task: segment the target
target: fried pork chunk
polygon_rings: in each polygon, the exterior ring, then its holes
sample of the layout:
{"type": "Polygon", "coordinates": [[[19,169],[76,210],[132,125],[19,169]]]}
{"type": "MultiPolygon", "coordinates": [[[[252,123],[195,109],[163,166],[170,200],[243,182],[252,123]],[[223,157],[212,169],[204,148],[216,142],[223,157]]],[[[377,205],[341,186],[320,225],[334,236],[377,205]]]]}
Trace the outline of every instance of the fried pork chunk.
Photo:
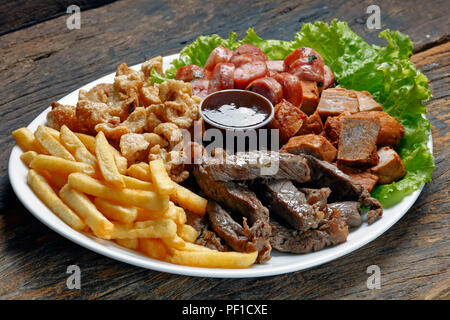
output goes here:
{"type": "Polygon", "coordinates": [[[359,112],[359,105],[357,97],[355,91],[341,88],[331,88],[323,91],[317,109],[322,119],[324,119],[330,116],[337,116],[343,112],[347,112],[354,113],[359,112]]]}
{"type": "Polygon", "coordinates": [[[167,147],[168,143],[164,138],[159,135],[155,133],[148,133],[140,134],[132,133],[128,133],[121,136],[120,141],[120,150],[122,155],[127,158],[128,162],[128,166],[136,162],[147,161],[149,149],[157,145],[163,147],[167,147]]]}
{"type": "Polygon", "coordinates": [[[61,126],[65,124],[70,129],[73,131],[78,131],[78,123],[76,115],[76,107],[68,105],[63,105],[57,102],[52,102],[50,105],[52,109],[47,115],[47,125],[57,130],[60,130],[61,126]]]}
{"type": "Polygon", "coordinates": [[[368,111],[383,111],[382,107],[379,103],[375,101],[369,92],[365,91],[357,91],[356,93],[359,105],[359,109],[361,112],[368,111]]]}
{"type": "Polygon", "coordinates": [[[269,126],[273,129],[278,129],[279,131],[280,142],[283,144],[287,142],[290,138],[296,134],[302,126],[304,122],[308,118],[306,114],[298,108],[286,100],[284,98],[281,102],[275,105],[274,112],[274,117],[269,126]]]}
{"type": "Polygon", "coordinates": [[[337,152],[336,148],[328,141],[325,137],[313,134],[307,134],[309,135],[304,135],[292,137],[281,149],[280,152],[285,152],[293,154],[304,154],[304,153],[313,155],[321,159],[326,161],[331,162],[335,159],[337,152]]]}
{"type": "Polygon", "coordinates": [[[403,177],[406,173],[401,159],[397,153],[392,149],[388,147],[384,147],[378,150],[378,155],[380,159],[378,165],[370,169],[372,173],[379,177],[379,184],[389,184],[403,177]]]}
{"type": "Polygon", "coordinates": [[[377,117],[370,118],[363,116],[352,115],[341,118],[341,126],[337,158],[338,165],[344,165],[352,167],[359,167],[361,168],[375,166],[378,162],[379,158],[376,151],[377,150],[376,145],[378,135],[380,128],[380,123],[377,117]]]}

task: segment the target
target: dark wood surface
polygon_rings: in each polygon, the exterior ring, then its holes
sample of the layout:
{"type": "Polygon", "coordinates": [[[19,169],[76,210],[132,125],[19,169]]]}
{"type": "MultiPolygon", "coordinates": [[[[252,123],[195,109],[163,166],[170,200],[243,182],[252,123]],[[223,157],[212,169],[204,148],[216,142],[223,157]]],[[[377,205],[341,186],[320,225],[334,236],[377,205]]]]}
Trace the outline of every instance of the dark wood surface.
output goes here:
{"type": "Polygon", "coordinates": [[[118,1],[81,12],[81,30],[67,30],[66,15],[53,18],[66,10],[54,4],[48,7],[48,15],[20,13],[21,7],[0,4],[1,14],[9,18],[0,25],[0,72],[0,244],[0,299],[104,298],[161,299],[403,299],[448,299],[450,286],[449,205],[449,91],[450,53],[448,12],[450,8],[448,1],[380,1],[382,27],[407,33],[415,43],[415,54],[411,59],[428,75],[434,98],[427,103],[432,129],[436,166],[431,183],[427,184],[418,200],[405,216],[389,230],[373,242],[346,256],[316,268],[272,277],[252,279],[216,279],[187,277],[156,272],[131,266],[96,254],[69,241],[49,229],[32,216],[19,201],[12,190],[7,175],[8,158],[14,142],[10,134],[12,130],[26,125],[53,101],[58,99],[84,84],[113,71],[120,62],[135,64],[155,55],[175,53],[200,34],[217,33],[224,36],[230,31],[237,31],[241,36],[248,27],[253,27],[262,38],[291,39],[304,22],[337,18],[347,21],[356,32],[371,43],[384,44],[377,36],[380,30],[367,30],[365,23],[367,6],[373,1],[271,1],[247,2],[190,0],[186,1],[118,1]],[[66,267],[74,263],[82,269],[81,290],[69,290],[66,286],[66,267]],[[366,268],[374,264],[381,268],[381,289],[368,290],[366,268]],[[19,24],[9,17],[22,17],[19,24]]]}

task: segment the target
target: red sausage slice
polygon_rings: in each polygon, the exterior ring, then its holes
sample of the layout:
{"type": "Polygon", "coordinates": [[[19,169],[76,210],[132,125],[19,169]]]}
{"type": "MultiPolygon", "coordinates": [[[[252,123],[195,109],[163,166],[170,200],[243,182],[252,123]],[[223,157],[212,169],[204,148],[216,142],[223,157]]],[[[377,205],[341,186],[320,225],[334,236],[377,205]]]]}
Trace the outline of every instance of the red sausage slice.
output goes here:
{"type": "Polygon", "coordinates": [[[253,91],[262,95],[272,102],[275,106],[283,97],[283,89],[281,85],[273,78],[269,77],[264,78],[260,78],[253,81],[248,85],[246,89],[253,91]]]}
{"type": "Polygon", "coordinates": [[[212,71],[217,64],[220,63],[224,63],[229,62],[229,61],[234,54],[234,52],[223,45],[219,45],[221,46],[216,47],[210,54],[205,64],[204,68],[208,70],[212,71]]]}
{"type": "Polygon", "coordinates": [[[265,62],[266,61],[256,60],[249,63],[245,63],[236,68],[234,75],[234,87],[239,89],[243,89],[247,87],[249,83],[256,79],[265,77],[269,75],[269,71],[265,62]]]}
{"type": "Polygon", "coordinates": [[[303,99],[303,92],[301,83],[298,77],[288,73],[284,72],[282,73],[278,73],[271,76],[282,86],[283,90],[283,98],[290,102],[295,106],[300,107],[303,99]]]}
{"type": "Polygon", "coordinates": [[[324,89],[328,88],[329,86],[333,84],[334,80],[334,75],[330,67],[326,65],[324,65],[324,89]]]}
{"type": "Polygon", "coordinates": [[[235,65],[237,68],[247,63],[251,63],[255,61],[261,61],[263,60],[259,57],[255,55],[247,53],[239,55],[233,55],[229,62],[235,65]]]}
{"type": "Polygon", "coordinates": [[[192,89],[192,94],[201,98],[205,98],[208,94],[208,90],[210,81],[206,79],[193,79],[195,80],[191,81],[192,89]]]}
{"type": "Polygon", "coordinates": [[[283,60],[267,60],[266,63],[270,73],[280,73],[285,71],[285,67],[284,62],[283,60]]]}
{"type": "Polygon", "coordinates": [[[191,81],[195,79],[201,79],[205,77],[203,68],[200,67],[196,65],[187,65],[179,68],[178,69],[175,78],[177,80],[181,80],[187,82],[191,81]]]}
{"type": "Polygon", "coordinates": [[[322,82],[324,81],[324,62],[322,57],[314,50],[310,48],[299,48],[294,51],[285,58],[284,61],[286,69],[289,73],[293,74],[299,77],[300,79],[309,81],[322,82]]]}
{"type": "Polygon", "coordinates": [[[263,60],[267,60],[267,57],[265,53],[259,48],[253,45],[249,44],[243,44],[235,50],[235,54],[238,55],[245,54],[247,53],[255,55],[259,57],[263,60]]]}
{"type": "Polygon", "coordinates": [[[235,66],[230,63],[220,63],[215,66],[212,74],[211,79],[209,83],[208,94],[216,91],[228,89],[232,89],[234,85],[234,80],[235,66]]]}

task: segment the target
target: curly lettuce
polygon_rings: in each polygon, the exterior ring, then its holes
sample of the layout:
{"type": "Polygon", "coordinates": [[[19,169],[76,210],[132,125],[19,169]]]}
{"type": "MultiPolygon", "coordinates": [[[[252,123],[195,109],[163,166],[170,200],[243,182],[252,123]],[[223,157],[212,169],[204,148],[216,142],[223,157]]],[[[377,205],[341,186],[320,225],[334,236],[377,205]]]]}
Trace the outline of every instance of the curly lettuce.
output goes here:
{"type": "Polygon", "coordinates": [[[292,41],[264,40],[258,37],[253,29],[247,30],[247,35],[239,41],[235,33],[230,33],[229,39],[224,39],[217,35],[203,36],[199,37],[191,44],[185,47],[166,73],[168,78],[174,78],[177,68],[189,64],[204,65],[211,51],[221,43],[232,50],[244,43],[252,44],[262,49],[270,59],[282,59],[296,48],[310,47],[320,53],[326,64],[330,66],[340,87],[349,89],[369,91],[382,106],[383,110],[401,122],[405,129],[405,134],[397,150],[407,171],[404,178],[388,185],[377,185],[371,193],[386,207],[394,205],[407,195],[418,189],[422,184],[430,181],[434,167],[434,159],[427,145],[430,134],[430,125],[426,117],[426,107],[423,103],[431,98],[427,77],[409,61],[414,46],[408,36],[397,31],[383,30],[379,36],[386,39],[387,45],[383,47],[369,44],[351,30],[346,22],[334,20],[330,23],[320,22],[304,24],[292,41]]]}

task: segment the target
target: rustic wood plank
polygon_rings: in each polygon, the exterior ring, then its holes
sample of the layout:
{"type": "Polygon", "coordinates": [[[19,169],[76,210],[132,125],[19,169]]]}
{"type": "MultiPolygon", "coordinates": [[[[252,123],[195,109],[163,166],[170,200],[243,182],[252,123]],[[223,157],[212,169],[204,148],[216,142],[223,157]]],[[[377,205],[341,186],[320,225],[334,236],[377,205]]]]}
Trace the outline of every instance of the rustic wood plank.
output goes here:
{"type": "Polygon", "coordinates": [[[32,1],[21,0],[17,1],[0,1],[0,35],[24,28],[49,20],[67,13],[67,8],[71,5],[75,5],[79,6],[81,10],[86,10],[95,8],[112,2],[116,0],[64,0],[42,1],[32,1]]]}
{"type": "MultiPolygon", "coordinates": [[[[132,65],[154,55],[173,53],[200,34],[214,32],[224,35],[232,29],[241,33],[251,25],[265,38],[288,38],[298,30],[302,22],[338,17],[350,21],[351,27],[368,40],[373,40],[377,32],[367,31],[363,23],[357,23],[355,17],[363,18],[367,3],[352,1],[344,5],[334,2],[325,9],[322,1],[311,1],[301,4],[288,0],[279,5],[266,0],[255,4],[245,2],[239,7],[230,2],[221,1],[199,5],[197,0],[183,2],[135,1],[133,8],[125,0],[82,13],[83,29],[70,31],[65,28],[65,17],[61,17],[27,28],[0,37],[0,116],[3,121],[0,130],[0,142],[3,147],[0,153],[0,297],[4,299],[92,298],[183,299],[257,299],[390,298],[445,298],[448,294],[449,262],[450,250],[448,234],[449,150],[449,42],[421,52],[412,59],[430,79],[434,99],[428,103],[433,136],[436,167],[432,182],[426,185],[422,195],[404,218],[378,239],[347,256],[314,269],[260,279],[209,279],[178,276],[141,269],[103,257],[70,242],[49,229],[32,217],[14,195],[7,178],[7,162],[13,142],[10,133],[13,129],[27,124],[53,101],[82,85],[112,71],[122,60],[132,65]],[[67,290],[65,283],[67,278],[66,269],[69,264],[77,264],[82,269],[82,290],[67,290]],[[378,290],[367,290],[365,269],[372,264],[380,265],[382,276],[382,288],[378,290]]],[[[403,31],[411,35],[419,49],[446,36],[448,25],[445,15],[447,4],[440,1],[414,2],[414,6],[395,1],[390,5],[381,5],[383,26],[403,31]],[[418,18],[419,14],[427,16],[428,22],[418,18]]]]}

